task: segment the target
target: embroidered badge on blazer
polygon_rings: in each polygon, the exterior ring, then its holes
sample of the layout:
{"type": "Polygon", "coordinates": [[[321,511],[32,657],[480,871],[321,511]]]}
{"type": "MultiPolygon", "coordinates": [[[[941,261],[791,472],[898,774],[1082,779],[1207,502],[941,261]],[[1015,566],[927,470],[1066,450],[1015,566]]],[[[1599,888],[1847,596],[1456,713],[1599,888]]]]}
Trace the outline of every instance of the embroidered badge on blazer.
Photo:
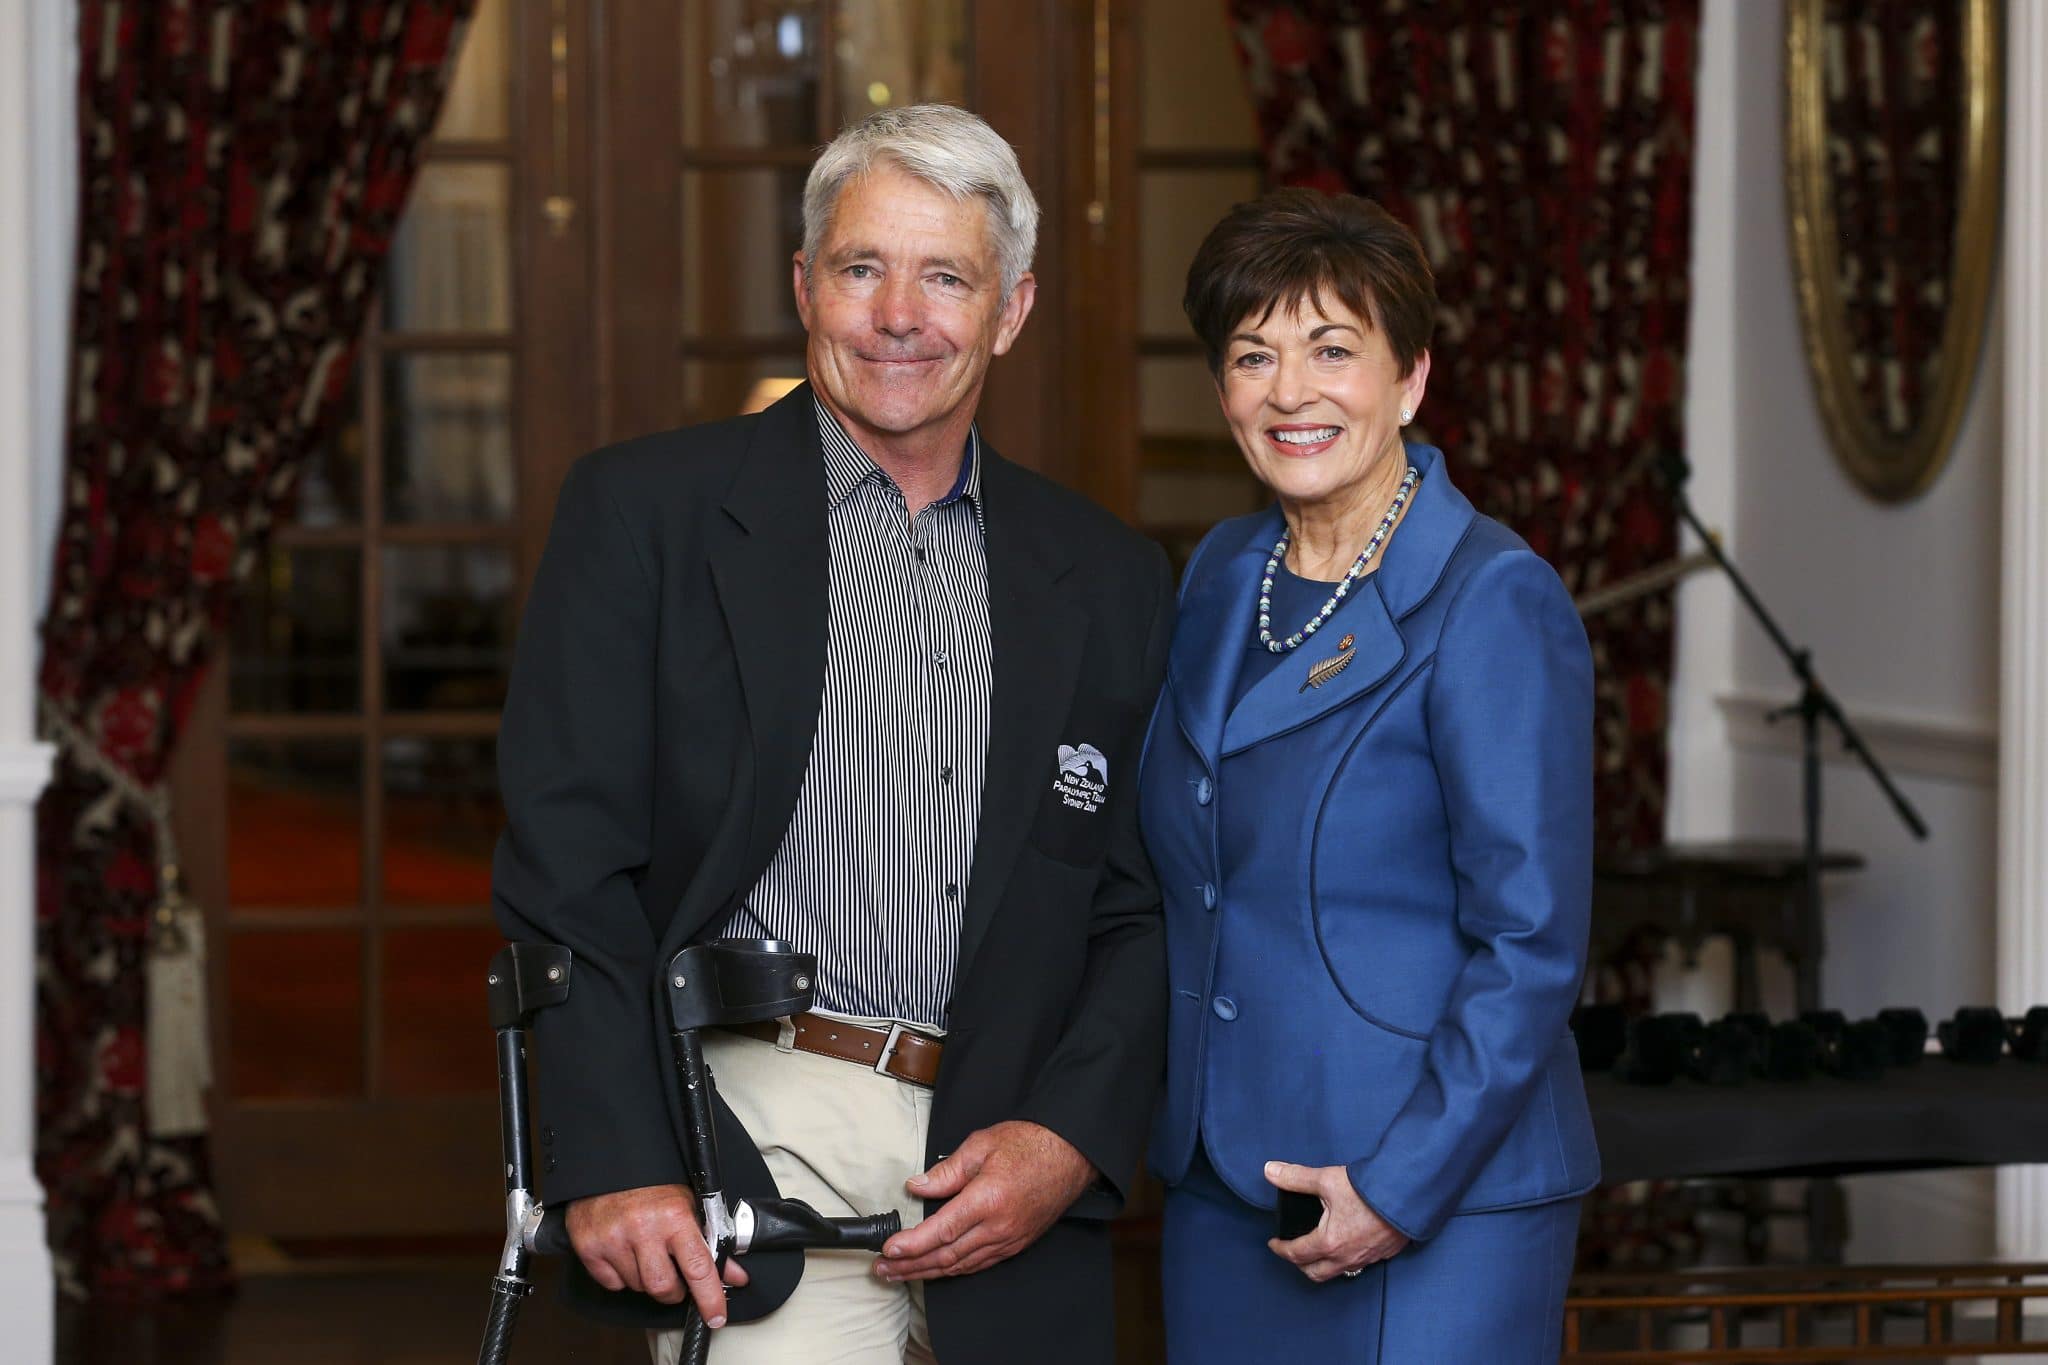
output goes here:
{"type": "Polygon", "coordinates": [[[1312,688],[1319,688],[1342,673],[1349,665],[1355,655],[1355,637],[1351,634],[1345,634],[1338,643],[1339,653],[1331,658],[1320,662],[1312,666],[1299,692],[1305,692],[1312,688]]]}
{"type": "Polygon", "coordinates": [[[1058,747],[1058,766],[1054,787],[1065,806],[1091,813],[1099,810],[1106,796],[1108,776],[1108,762],[1106,756],[1092,744],[1083,743],[1077,746],[1062,744],[1058,747]]]}

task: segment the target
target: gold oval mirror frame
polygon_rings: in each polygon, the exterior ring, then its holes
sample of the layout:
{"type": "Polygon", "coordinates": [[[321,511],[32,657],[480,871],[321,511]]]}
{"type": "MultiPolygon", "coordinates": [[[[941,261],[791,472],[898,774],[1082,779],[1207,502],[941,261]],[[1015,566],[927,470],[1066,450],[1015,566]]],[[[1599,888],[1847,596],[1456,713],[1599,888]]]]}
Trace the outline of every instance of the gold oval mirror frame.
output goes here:
{"type": "Polygon", "coordinates": [[[1948,285],[1940,340],[1920,408],[1904,431],[1889,430],[1874,417],[1858,385],[1843,296],[1838,228],[1829,176],[1825,34],[1826,0],[1786,0],[1786,179],[1792,247],[1804,345],[1830,441],[1839,461],[1858,485],[1880,501],[1905,501],[1928,489],[1948,457],[1968,400],[1979,355],[1992,278],[2001,200],[2001,63],[1997,0],[1956,0],[1961,5],[1959,163],[1948,285]]]}

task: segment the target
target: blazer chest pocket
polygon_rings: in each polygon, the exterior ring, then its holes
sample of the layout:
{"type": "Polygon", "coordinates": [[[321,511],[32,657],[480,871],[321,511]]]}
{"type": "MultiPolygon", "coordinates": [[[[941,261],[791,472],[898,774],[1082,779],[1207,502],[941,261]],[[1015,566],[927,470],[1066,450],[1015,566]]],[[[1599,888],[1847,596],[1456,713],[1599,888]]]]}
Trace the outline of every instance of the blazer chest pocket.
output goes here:
{"type": "Polygon", "coordinates": [[[1043,768],[1033,775],[1042,789],[1030,835],[1031,846],[1048,857],[1081,867],[1099,864],[1108,844],[1114,813],[1135,796],[1138,748],[1145,711],[1117,700],[1083,698],[1077,699],[1053,750],[1045,755],[1043,768]]]}

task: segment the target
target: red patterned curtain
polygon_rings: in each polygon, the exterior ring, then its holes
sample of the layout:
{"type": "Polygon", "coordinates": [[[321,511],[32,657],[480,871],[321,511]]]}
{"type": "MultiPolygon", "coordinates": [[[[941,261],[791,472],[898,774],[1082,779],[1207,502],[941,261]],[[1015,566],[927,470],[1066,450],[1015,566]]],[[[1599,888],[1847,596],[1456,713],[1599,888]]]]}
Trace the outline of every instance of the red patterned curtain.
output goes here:
{"type": "Polygon", "coordinates": [[[1829,193],[1832,197],[1840,284],[1852,369],[1866,409],[1879,428],[1895,438],[1909,434],[1923,414],[1938,365],[1948,307],[1963,149],[1963,5],[1922,0],[1830,0],[1824,11],[1822,50],[1829,193]]]}
{"type": "MultiPolygon", "coordinates": [[[[1417,231],[1437,273],[1440,302],[1429,391],[1417,424],[1453,460],[1462,488],[1549,559],[1576,593],[1668,560],[1677,545],[1674,518],[1652,482],[1655,456],[1680,447],[1683,356],[1686,337],[1697,0],[1562,0],[1551,4],[1409,0],[1227,0],[1256,107],[1270,182],[1355,192],[1377,200],[1417,231]]],[[[1672,643],[1669,593],[1656,593],[1588,620],[1597,669],[1599,835],[1606,845],[1641,845],[1661,838],[1665,782],[1665,726],[1672,643]]]]}
{"type": "Polygon", "coordinates": [[[40,671],[42,728],[60,746],[56,773],[38,811],[38,1160],[61,1285],[70,1292],[143,1297],[220,1286],[229,1274],[195,1094],[151,1094],[157,1067],[147,1024],[171,1004],[151,997],[151,979],[197,987],[196,944],[179,905],[161,782],[216,637],[272,526],[291,511],[296,473],[336,417],[365,313],[474,0],[80,0],[81,203],[65,496],[40,671]]]}

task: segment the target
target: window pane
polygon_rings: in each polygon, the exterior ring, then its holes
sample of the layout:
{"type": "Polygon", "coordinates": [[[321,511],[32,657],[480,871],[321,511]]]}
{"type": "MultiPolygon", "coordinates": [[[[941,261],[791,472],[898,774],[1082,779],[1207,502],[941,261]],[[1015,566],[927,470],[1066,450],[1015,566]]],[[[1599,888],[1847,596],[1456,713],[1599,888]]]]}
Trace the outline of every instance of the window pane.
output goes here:
{"type": "Polygon", "coordinates": [[[242,739],[231,740],[228,747],[228,842],[230,903],[237,908],[347,908],[359,904],[362,879],[361,800],[361,749],[354,739],[242,739]]]}
{"type": "Polygon", "coordinates": [[[1144,0],[1141,16],[1141,145],[1147,148],[1186,147],[1256,147],[1256,131],[1247,83],[1234,50],[1229,18],[1222,5],[1189,5],[1186,0],[1144,0]]]}
{"type": "Polygon", "coordinates": [[[1139,367],[1140,403],[1140,429],[1145,436],[1199,436],[1229,438],[1229,431],[1221,413],[1216,387],[1204,360],[1197,356],[1141,359],[1139,367]]]}
{"type": "Polygon", "coordinates": [[[509,131],[509,101],[511,85],[512,29],[511,0],[478,0],[434,131],[438,138],[484,140],[505,138],[509,131]]]}
{"type": "Polygon", "coordinates": [[[1139,217],[1140,333],[1152,337],[1186,337],[1193,334],[1181,306],[1189,264],[1208,231],[1234,204],[1258,197],[1261,181],[1256,173],[1220,171],[1167,172],[1151,171],[1140,175],[1139,217]]]}
{"type": "Polygon", "coordinates": [[[811,146],[818,142],[819,11],[813,0],[789,0],[766,6],[755,0],[703,0],[683,8],[683,140],[685,146],[811,146]]]}
{"type": "Polygon", "coordinates": [[[500,709],[509,666],[515,570],[511,551],[498,546],[388,546],[383,550],[382,629],[386,707],[393,711],[500,709]]]}
{"type": "Polygon", "coordinates": [[[836,46],[839,125],[852,122],[880,108],[926,102],[968,104],[967,73],[968,18],[966,0],[840,0],[836,46]]]}
{"type": "Polygon", "coordinates": [[[384,746],[385,834],[382,853],[385,901],[389,904],[485,907],[489,904],[491,857],[503,820],[497,792],[494,739],[487,737],[445,739],[408,736],[388,739],[384,746]]]}
{"type": "Polygon", "coordinates": [[[384,323],[392,331],[506,332],[511,323],[511,209],[509,168],[497,162],[436,161],[423,166],[416,179],[387,262],[384,323]]]}
{"type": "Polygon", "coordinates": [[[480,1014],[481,988],[491,956],[503,946],[504,938],[480,913],[477,926],[387,930],[383,938],[383,1087],[391,1095],[417,1095],[483,1092],[493,1089],[496,1076],[480,1014]]]}
{"type": "Polygon", "coordinates": [[[688,422],[716,420],[758,410],[801,380],[805,372],[801,355],[724,361],[686,361],[681,368],[688,422]]]}
{"type": "Polygon", "coordinates": [[[353,930],[236,933],[229,938],[227,972],[230,1049],[229,1082],[233,1094],[240,1099],[343,1097],[361,1094],[363,1062],[362,1025],[363,1011],[360,933],[353,930]]]}
{"type": "Polygon", "coordinates": [[[515,501],[511,402],[512,358],[498,354],[400,354],[386,357],[385,515],[391,522],[506,522],[512,517],[515,501]]]}
{"type": "Polygon", "coordinates": [[[792,291],[791,256],[802,243],[801,202],[805,171],[791,168],[729,171],[687,171],[683,173],[683,327],[686,338],[789,336],[802,333],[792,291]]]}
{"type": "Polygon", "coordinates": [[[299,478],[294,523],[301,526],[320,527],[358,523],[361,519],[362,479],[364,448],[361,396],[361,367],[352,367],[345,404],[329,436],[309,456],[299,478]]]}
{"type": "Polygon", "coordinates": [[[271,544],[246,585],[246,597],[235,614],[230,669],[231,708],[237,712],[357,712],[360,707],[361,552],[355,547],[287,547],[271,544]]]}

